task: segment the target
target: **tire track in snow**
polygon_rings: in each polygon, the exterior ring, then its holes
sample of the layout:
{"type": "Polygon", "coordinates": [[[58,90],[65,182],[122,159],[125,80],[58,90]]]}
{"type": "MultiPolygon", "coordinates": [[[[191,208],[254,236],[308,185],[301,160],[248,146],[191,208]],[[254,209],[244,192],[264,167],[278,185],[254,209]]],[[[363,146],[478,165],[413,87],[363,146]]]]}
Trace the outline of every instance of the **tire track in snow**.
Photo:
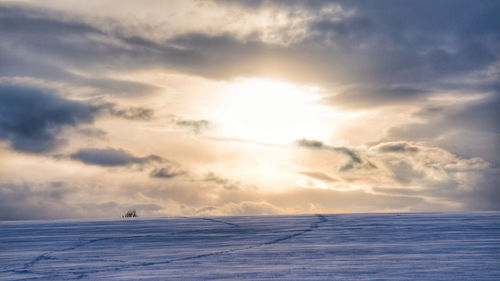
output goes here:
{"type": "Polygon", "coordinates": [[[73,250],[86,246],[90,244],[106,240],[114,239],[115,238],[108,237],[106,238],[102,238],[94,239],[86,241],[82,241],[80,240],[73,246],[58,250],[49,251],[39,255],[34,258],[29,262],[25,263],[22,269],[20,270],[14,270],[15,272],[22,273],[29,273],[31,268],[37,263],[44,260],[56,260],[57,258],[50,255],[54,254],[73,250]]]}
{"type": "MultiPolygon", "coordinates": [[[[319,219],[311,223],[309,227],[300,231],[293,233],[289,235],[265,242],[245,247],[220,251],[198,255],[179,258],[156,262],[145,262],[141,263],[115,266],[100,270],[93,270],[81,272],[71,272],[76,275],[76,279],[81,279],[86,277],[90,274],[104,272],[114,271],[133,268],[146,266],[163,265],[177,262],[193,260],[214,256],[234,253],[257,248],[277,244],[305,234],[319,228],[320,224],[324,223],[328,221],[323,215],[319,214],[315,216],[319,219]]],[[[21,270],[13,270],[17,273],[31,273],[31,268],[35,266],[38,262],[45,260],[55,260],[58,258],[50,256],[53,254],[74,250],[97,242],[115,239],[120,239],[137,238],[134,236],[128,236],[126,237],[107,237],[78,242],[73,246],[58,250],[46,252],[36,257],[29,262],[25,264],[21,270]]],[[[228,225],[232,227],[241,227],[237,224],[231,223],[220,220],[208,218],[198,218],[200,219],[217,223],[228,225]]],[[[137,237],[157,237],[153,235],[145,235],[137,237]]]]}
{"type": "Polygon", "coordinates": [[[305,234],[318,228],[320,224],[329,221],[322,215],[316,215],[318,221],[311,223],[310,227],[301,231],[279,238],[266,242],[262,243],[241,248],[233,249],[229,249],[227,250],[210,253],[187,257],[169,260],[167,261],[155,263],[153,262],[140,264],[147,266],[147,265],[166,264],[178,261],[192,260],[217,255],[233,253],[242,251],[261,247],[280,243],[284,241],[289,240],[298,236],[305,234]]]}
{"type": "MultiPolygon", "coordinates": [[[[214,256],[229,254],[271,245],[274,245],[294,238],[305,234],[319,228],[320,224],[327,222],[329,220],[324,216],[319,214],[315,216],[319,219],[311,224],[308,228],[283,237],[278,238],[273,240],[257,244],[245,247],[220,251],[209,253],[186,257],[167,260],[166,261],[152,262],[146,262],[135,264],[128,265],[124,265],[107,269],[90,271],[82,272],[73,272],[78,275],[76,279],[81,279],[86,277],[90,274],[104,272],[115,271],[139,267],[148,266],[163,265],[172,263],[177,262],[193,260],[214,256]]],[[[222,221],[217,220],[214,222],[229,224],[222,221]]],[[[211,219],[207,220],[215,221],[211,219]]]]}
{"type": "MultiPolygon", "coordinates": [[[[49,251],[41,254],[37,256],[30,261],[24,264],[23,268],[20,270],[14,270],[15,272],[22,273],[29,273],[31,268],[36,264],[41,261],[46,260],[55,260],[58,258],[50,256],[51,255],[68,251],[74,250],[97,242],[114,239],[131,238],[137,238],[133,236],[127,237],[110,237],[94,239],[87,241],[83,241],[79,240],[75,245],[70,247],[58,250],[49,251]]],[[[231,226],[232,227],[241,227],[237,224],[231,223],[224,221],[216,219],[210,218],[197,218],[199,219],[211,222],[219,223],[231,226]]],[[[147,237],[152,235],[147,235],[145,236],[139,236],[142,237],[147,237]]]]}
{"type": "Polygon", "coordinates": [[[279,243],[283,241],[291,239],[304,234],[318,228],[320,224],[321,224],[328,221],[323,215],[315,215],[320,219],[316,222],[311,223],[310,227],[300,232],[294,233],[290,235],[283,237],[275,239],[276,240],[269,241],[261,245],[270,245],[279,243]]]}
{"type": "MultiPolygon", "coordinates": [[[[179,261],[191,260],[196,259],[212,256],[233,253],[242,251],[261,247],[269,245],[277,244],[282,242],[305,234],[318,228],[320,224],[329,221],[322,215],[315,215],[319,220],[315,222],[311,223],[310,227],[299,232],[294,233],[277,239],[262,243],[241,248],[233,249],[204,254],[188,257],[175,259],[163,262],[160,262],[160,264],[169,263],[179,261]]],[[[157,265],[153,263],[152,265],[157,265]]],[[[145,264],[148,265],[150,264],[145,264]]]]}
{"type": "Polygon", "coordinates": [[[141,238],[148,237],[158,237],[154,235],[142,235],[140,236],[134,236],[112,237],[108,237],[93,239],[87,241],[83,241],[81,239],[73,246],[58,250],[49,251],[41,254],[32,259],[31,261],[24,264],[22,269],[18,270],[11,270],[8,272],[25,273],[29,273],[33,271],[29,270],[39,262],[46,260],[57,260],[58,258],[52,256],[52,255],[69,251],[75,250],[82,247],[87,246],[91,244],[103,241],[117,239],[141,238]]]}

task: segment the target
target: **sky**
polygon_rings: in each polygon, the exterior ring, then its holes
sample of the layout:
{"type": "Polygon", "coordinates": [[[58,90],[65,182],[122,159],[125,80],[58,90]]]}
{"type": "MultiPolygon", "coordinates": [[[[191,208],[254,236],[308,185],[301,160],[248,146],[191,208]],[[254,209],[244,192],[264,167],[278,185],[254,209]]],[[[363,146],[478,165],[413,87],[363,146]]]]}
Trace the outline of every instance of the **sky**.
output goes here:
{"type": "Polygon", "coordinates": [[[367,212],[470,211],[500,211],[500,2],[451,0],[391,1],[267,0],[203,1],[59,0],[0,1],[0,219],[118,218],[133,207],[143,217],[174,216],[253,215],[367,212]]]}

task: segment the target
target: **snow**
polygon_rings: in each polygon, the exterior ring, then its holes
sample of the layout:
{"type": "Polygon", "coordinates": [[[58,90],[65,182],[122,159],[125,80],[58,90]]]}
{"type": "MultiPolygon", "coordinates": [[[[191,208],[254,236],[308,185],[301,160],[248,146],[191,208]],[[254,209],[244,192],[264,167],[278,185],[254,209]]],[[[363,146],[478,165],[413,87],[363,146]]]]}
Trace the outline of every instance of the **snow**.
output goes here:
{"type": "Polygon", "coordinates": [[[28,221],[0,222],[0,280],[58,280],[79,279],[102,280],[108,279],[123,280],[137,279],[146,280],[239,280],[243,279],[258,280],[441,280],[498,280],[500,275],[500,212],[483,213],[414,213],[392,214],[344,214],[338,215],[181,218],[98,220],[28,221]]]}

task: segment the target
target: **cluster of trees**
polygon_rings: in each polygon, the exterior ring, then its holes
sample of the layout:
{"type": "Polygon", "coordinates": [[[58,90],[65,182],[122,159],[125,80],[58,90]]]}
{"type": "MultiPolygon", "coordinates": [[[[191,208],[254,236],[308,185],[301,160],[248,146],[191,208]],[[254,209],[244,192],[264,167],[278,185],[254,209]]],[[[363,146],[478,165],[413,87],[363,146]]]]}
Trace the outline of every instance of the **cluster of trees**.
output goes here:
{"type": "Polygon", "coordinates": [[[128,210],[125,215],[122,215],[122,219],[123,218],[138,217],[138,215],[135,209],[130,209],[132,210],[128,210]]]}

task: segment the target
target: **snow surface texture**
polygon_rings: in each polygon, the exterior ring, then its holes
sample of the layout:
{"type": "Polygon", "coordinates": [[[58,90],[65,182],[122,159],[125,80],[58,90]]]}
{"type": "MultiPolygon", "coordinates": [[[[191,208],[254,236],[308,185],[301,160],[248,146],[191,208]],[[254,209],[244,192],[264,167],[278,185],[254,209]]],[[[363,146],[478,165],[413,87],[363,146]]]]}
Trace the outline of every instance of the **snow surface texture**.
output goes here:
{"type": "Polygon", "coordinates": [[[112,279],[127,280],[132,279],[149,280],[239,280],[243,279],[258,280],[274,279],[293,280],[500,280],[500,213],[445,214],[441,213],[408,213],[404,214],[358,214],[336,215],[191,218],[133,219],[86,221],[34,221],[0,222],[0,280],[52,280],[85,279],[95,280],[112,279]]]}

